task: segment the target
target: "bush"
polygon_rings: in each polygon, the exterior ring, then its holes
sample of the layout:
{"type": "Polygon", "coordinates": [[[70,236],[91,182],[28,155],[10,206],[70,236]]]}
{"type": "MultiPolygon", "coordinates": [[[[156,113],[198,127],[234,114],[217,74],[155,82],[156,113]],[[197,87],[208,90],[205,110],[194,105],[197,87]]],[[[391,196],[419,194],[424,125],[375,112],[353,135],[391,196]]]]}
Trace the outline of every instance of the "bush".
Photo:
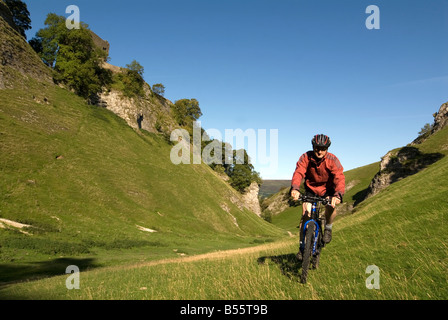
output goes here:
{"type": "Polygon", "coordinates": [[[74,242],[69,242],[45,238],[31,238],[27,236],[23,236],[15,235],[2,240],[2,247],[7,248],[21,249],[30,250],[44,254],[57,255],[74,255],[86,253],[90,253],[88,247],[82,244],[74,242]]]}
{"type": "Polygon", "coordinates": [[[266,221],[270,223],[272,223],[272,214],[270,210],[264,210],[266,211],[262,211],[261,215],[261,219],[262,218],[266,221]]]}
{"type": "Polygon", "coordinates": [[[193,122],[198,119],[203,115],[199,106],[199,102],[195,99],[180,99],[182,100],[175,101],[174,105],[172,111],[173,109],[174,116],[179,125],[188,126],[192,126],[193,122]]]}
{"type": "Polygon", "coordinates": [[[113,75],[113,82],[112,86],[123,93],[123,95],[130,98],[137,97],[144,97],[144,89],[143,91],[144,82],[143,75],[144,69],[137,61],[133,60],[130,65],[129,63],[126,67],[123,72],[113,75]]]}
{"type": "Polygon", "coordinates": [[[422,129],[421,129],[419,133],[418,133],[420,137],[424,137],[430,134],[433,128],[433,126],[428,123],[426,123],[422,129]]]}

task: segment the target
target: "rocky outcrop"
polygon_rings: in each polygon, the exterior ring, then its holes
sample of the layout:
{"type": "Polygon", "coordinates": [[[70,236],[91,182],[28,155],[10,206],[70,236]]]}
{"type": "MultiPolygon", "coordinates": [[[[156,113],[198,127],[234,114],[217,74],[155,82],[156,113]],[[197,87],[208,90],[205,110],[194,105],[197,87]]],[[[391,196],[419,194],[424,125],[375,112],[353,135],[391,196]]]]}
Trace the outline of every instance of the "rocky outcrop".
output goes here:
{"type": "Polygon", "coordinates": [[[391,184],[416,173],[442,158],[444,154],[436,153],[430,153],[426,154],[421,152],[417,147],[408,146],[400,149],[389,151],[382,159],[380,165],[380,171],[375,175],[370,184],[367,193],[367,198],[376,194],[391,184]]]}
{"type": "Polygon", "coordinates": [[[254,182],[252,182],[250,186],[246,188],[246,189],[243,195],[243,201],[245,206],[259,216],[261,216],[261,208],[260,206],[258,197],[259,189],[258,183],[254,182]]]}
{"type": "Polygon", "coordinates": [[[438,112],[437,112],[433,115],[434,117],[434,121],[432,125],[431,126],[431,130],[427,132],[426,132],[415,139],[411,144],[412,145],[420,144],[421,143],[430,137],[430,136],[444,128],[448,123],[448,102],[443,104],[442,104],[438,112]]]}
{"type": "Polygon", "coordinates": [[[445,103],[440,107],[438,112],[434,115],[434,123],[432,129],[432,134],[433,134],[438,131],[445,127],[448,123],[448,102],[446,103],[445,103]]]}
{"type": "MultiPolygon", "coordinates": [[[[165,132],[169,133],[176,128],[176,124],[171,114],[171,107],[172,103],[166,99],[153,93],[148,84],[144,83],[144,97],[136,97],[130,98],[123,95],[120,91],[114,90],[108,90],[104,91],[100,94],[99,105],[110,110],[126,121],[128,125],[135,129],[143,129],[150,132],[157,133],[165,132]]],[[[113,70],[113,67],[108,66],[108,69],[113,70]]]]}
{"type": "Polygon", "coordinates": [[[268,212],[272,215],[276,215],[282,212],[291,206],[290,199],[290,193],[289,195],[290,188],[285,188],[273,195],[263,200],[262,205],[262,211],[264,212],[268,212]]]}

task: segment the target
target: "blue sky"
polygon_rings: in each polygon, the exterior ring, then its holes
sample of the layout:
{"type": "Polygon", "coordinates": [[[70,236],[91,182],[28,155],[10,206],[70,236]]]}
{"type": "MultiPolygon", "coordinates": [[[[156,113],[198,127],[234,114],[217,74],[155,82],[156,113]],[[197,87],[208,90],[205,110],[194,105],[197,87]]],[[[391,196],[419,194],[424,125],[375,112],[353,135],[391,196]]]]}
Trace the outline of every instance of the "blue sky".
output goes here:
{"type": "Polygon", "coordinates": [[[68,17],[64,10],[71,4],[79,7],[82,21],[87,23],[94,32],[110,43],[110,63],[122,67],[136,59],[145,69],[144,78],[149,84],[162,83],[166,86],[165,97],[173,102],[185,98],[196,98],[204,114],[200,119],[203,129],[217,129],[224,137],[225,129],[266,130],[269,156],[269,130],[278,130],[278,167],[273,169],[272,164],[260,165],[257,154],[252,156],[255,167],[264,179],[290,179],[301,154],[309,150],[312,136],[318,133],[328,134],[333,142],[329,151],[337,155],[346,170],[377,162],[389,150],[406,145],[414,139],[424,124],[433,122],[432,114],[448,99],[448,0],[415,1],[409,0],[178,0],[142,1],[62,0],[25,0],[31,15],[33,29],[27,32],[28,40],[42,27],[47,13],[52,12],[68,17]],[[365,23],[370,14],[365,13],[369,4],[379,7],[380,29],[367,30],[365,23]]]}

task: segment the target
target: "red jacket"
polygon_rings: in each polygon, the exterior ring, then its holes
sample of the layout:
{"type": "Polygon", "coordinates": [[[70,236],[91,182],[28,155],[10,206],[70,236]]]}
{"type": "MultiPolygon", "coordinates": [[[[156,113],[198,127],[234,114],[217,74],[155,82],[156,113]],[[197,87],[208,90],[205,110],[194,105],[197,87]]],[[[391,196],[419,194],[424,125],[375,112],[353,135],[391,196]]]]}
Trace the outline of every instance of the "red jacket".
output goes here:
{"type": "Polygon", "coordinates": [[[343,168],[337,157],[333,154],[327,152],[324,158],[320,159],[316,158],[313,151],[308,151],[300,157],[296,165],[296,169],[293,175],[291,184],[292,186],[292,190],[299,190],[299,188],[303,178],[305,178],[305,183],[306,187],[319,196],[324,196],[327,192],[335,194],[328,194],[334,196],[338,196],[341,200],[345,192],[345,177],[343,173],[343,168]]]}

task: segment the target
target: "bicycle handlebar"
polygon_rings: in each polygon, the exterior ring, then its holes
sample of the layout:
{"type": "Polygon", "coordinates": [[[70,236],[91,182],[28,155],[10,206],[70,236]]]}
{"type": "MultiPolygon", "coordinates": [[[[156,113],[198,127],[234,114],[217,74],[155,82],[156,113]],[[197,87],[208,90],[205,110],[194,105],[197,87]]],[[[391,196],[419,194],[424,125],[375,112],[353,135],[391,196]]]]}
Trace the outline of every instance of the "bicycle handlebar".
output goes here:
{"type": "Polygon", "coordinates": [[[310,202],[320,202],[324,205],[329,205],[331,202],[331,198],[328,199],[323,197],[316,196],[312,196],[300,195],[300,196],[297,201],[310,202]]]}

